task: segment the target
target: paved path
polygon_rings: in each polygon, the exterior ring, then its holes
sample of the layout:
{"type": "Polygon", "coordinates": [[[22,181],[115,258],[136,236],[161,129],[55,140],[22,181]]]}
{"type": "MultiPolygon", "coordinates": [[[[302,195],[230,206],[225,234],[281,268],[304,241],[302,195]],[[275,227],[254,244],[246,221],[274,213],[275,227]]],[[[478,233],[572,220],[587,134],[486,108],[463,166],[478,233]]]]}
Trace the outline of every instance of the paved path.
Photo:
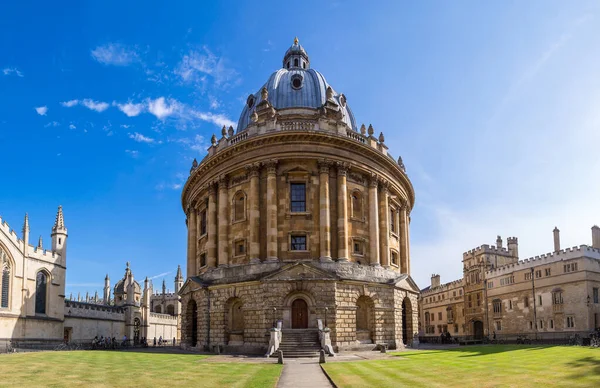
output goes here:
{"type": "Polygon", "coordinates": [[[285,359],[283,371],[277,386],[279,388],[331,388],[332,386],[322,370],[318,362],[318,359],[285,359]]]}

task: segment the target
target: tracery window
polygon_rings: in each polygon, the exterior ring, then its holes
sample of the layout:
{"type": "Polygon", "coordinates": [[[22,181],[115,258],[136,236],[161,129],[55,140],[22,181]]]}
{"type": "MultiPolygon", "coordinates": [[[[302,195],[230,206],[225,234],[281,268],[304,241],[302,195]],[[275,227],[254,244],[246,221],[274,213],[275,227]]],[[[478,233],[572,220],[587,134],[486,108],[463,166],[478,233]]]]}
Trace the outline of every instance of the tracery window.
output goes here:
{"type": "Polygon", "coordinates": [[[0,281],[0,290],[1,294],[0,303],[0,308],[9,308],[10,279],[11,269],[10,263],[4,252],[0,250],[0,267],[2,271],[2,275],[0,281]]]}
{"type": "Polygon", "coordinates": [[[39,271],[36,277],[36,285],[35,308],[35,314],[46,314],[47,290],[47,276],[45,272],[39,271]]]}
{"type": "Polygon", "coordinates": [[[493,310],[494,314],[500,314],[502,311],[502,303],[500,299],[496,299],[492,301],[493,305],[493,310]]]}
{"type": "Polygon", "coordinates": [[[554,289],[552,293],[552,303],[555,305],[563,304],[563,299],[562,290],[560,289],[554,289]]]}

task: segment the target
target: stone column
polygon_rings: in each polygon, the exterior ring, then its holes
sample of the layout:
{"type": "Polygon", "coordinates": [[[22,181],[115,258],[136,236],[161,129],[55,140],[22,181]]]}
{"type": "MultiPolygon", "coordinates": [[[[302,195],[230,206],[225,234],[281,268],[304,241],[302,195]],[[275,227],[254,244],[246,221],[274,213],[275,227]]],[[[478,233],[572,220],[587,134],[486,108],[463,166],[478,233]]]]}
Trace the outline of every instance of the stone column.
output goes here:
{"type": "Polygon", "coordinates": [[[197,275],[197,270],[196,266],[197,256],[197,211],[195,207],[195,202],[190,205],[188,211],[188,249],[187,272],[188,276],[193,276],[197,275]]]}
{"type": "Polygon", "coordinates": [[[319,202],[320,214],[320,220],[319,224],[320,228],[320,261],[331,261],[331,233],[330,210],[329,181],[329,172],[331,163],[325,160],[323,160],[318,163],[320,180],[319,184],[320,188],[320,198],[319,202]]]}
{"type": "Polygon", "coordinates": [[[207,216],[208,220],[207,231],[207,241],[206,245],[207,253],[207,267],[217,267],[217,236],[218,230],[216,200],[216,188],[214,183],[211,183],[208,188],[208,203],[207,216]]]}
{"type": "Polygon", "coordinates": [[[348,206],[347,202],[348,198],[347,191],[347,172],[348,166],[344,163],[338,163],[337,170],[338,218],[337,224],[338,228],[338,260],[344,261],[348,261],[348,242],[349,238],[348,233],[348,206]]]}
{"type": "Polygon", "coordinates": [[[382,184],[379,199],[379,217],[380,236],[379,234],[380,242],[380,250],[381,264],[386,268],[390,268],[389,253],[389,230],[390,226],[389,211],[389,200],[388,202],[389,193],[388,188],[386,184],[382,184]]]}
{"type": "Polygon", "coordinates": [[[219,189],[218,210],[218,266],[229,265],[229,249],[228,232],[230,220],[228,211],[229,207],[228,194],[228,181],[227,176],[223,175],[219,177],[219,189]]]}
{"type": "Polygon", "coordinates": [[[369,184],[369,240],[369,261],[372,266],[380,266],[379,249],[379,233],[378,210],[378,203],[377,194],[378,180],[376,175],[372,175],[369,184]]]}
{"type": "Polygon", "coordinates": [[[278,261],[277,231],[277,182],[277,160],[271,160],[265,163],[267,170],[267,194],[265,199],[267,203],[266,207],[267,211],[267,261],[278,261]]]}
{"type": "Polygon", "coordinates": [[[400,242],[400,260],[401,270],[404,272],[409,273],[409,245],[408,240],[409,236],[408,231],[408,217],[407,210],[408,206],[407,203],[403,203],[401,207],[400,214],[400,228],[399,232],[400,242]]]}
{"type": "Polygon", "coordinates": [[[259,198],[260,197],[259,186],[260,165],[257,163],[246,166],[250,180],[250,191],[248,196],[249,222],[249,257],[251,263],[255,263],[260,262],[259,256],[260,254],[260,243],[259,239],[260,229],[260,221],[259,198]]]}

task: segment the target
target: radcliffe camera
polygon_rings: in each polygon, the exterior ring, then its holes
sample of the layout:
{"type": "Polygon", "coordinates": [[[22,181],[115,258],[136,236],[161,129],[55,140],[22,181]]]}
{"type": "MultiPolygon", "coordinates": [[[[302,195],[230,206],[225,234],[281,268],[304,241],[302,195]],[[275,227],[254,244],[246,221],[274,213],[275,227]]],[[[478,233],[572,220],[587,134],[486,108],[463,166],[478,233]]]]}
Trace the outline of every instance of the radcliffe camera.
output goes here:
{"type": "Polygon", "coordinates": [[[6,4],[0,14],[0,144],[4,162],[0,188],[0,385],[10,387],[333,387],[481,387],[600,386],[600,289],[599,122],[597,114],[600,2],[482,3],[464,0],[450,4],[385,1],[381,3],[307,2],[300,4],[221,2],[189,2],[138,4],[6,4]]]}

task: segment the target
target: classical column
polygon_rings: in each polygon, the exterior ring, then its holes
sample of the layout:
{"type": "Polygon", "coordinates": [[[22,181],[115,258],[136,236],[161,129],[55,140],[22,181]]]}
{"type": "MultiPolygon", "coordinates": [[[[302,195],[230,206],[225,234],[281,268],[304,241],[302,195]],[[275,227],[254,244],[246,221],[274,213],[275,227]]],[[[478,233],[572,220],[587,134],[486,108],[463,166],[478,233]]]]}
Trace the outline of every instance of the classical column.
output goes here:
{"type": "Polygon", "coordinates": [[[330,210],[329,181],[329,173],[331,162],[323,160],[318,162],[320,182],[320,199],[319,203],[320,211],[320,261],[331,261],[331,233],[330,210]]]}
{"type": "Polygon", "coordinates": [[[208,189],[208,204],[207,215],[208,219],[207,238],[206,248],[207,252],[207,263],[208,267],[217,267],[217,236],[218,230],[216,200],[216,188],[214,183],[210,183],[208,189]]]}
{"type": "Polygon", "coordinates": [[[378,203],[377,194],[378,180],[376,175],[372,175],[369,184],[369,240],[369,250],[370,264],[374,266],[380,266],[379,249],[379,233],[378,210],[378,203]]]}
{"type": "Polygon", "coordinates": [[[259,182],[260,166],[257,162],[256,163],[246,166],[250,180],[250,191],[248,196],[249,222],[249,257],[251,262],[255,263],[260,261],[259,257],[260,253],[260,243],[259,239],[260,229],[260,222],[259,199],[260,195],[259,190],[259,182]]]}
{"type": "Polygon", "coordinates": [[[379,213],[380,220],[379,224],[380,230],[380,248],[381,264],[386,268],[390,268],[389,253],[389,230],[390,226],[389,211],[389,200],[388,202],[389,193],[388,188],[386,184],[382,184],[379,199],[379,207],[380,215],[379,213]]]}
{"type": "Polygon", "coordinates": [[[218,217],[218,266],[229,265],[229,249],[228,232],[230,220],[228,211],[229,207],[228,194],[228,179],[226,175],[219,176],[219,182],[218,217]]]}
{"type": "Polygon", "coordinates": [[[197,275],[196,263],[197,257],[197,211],[195,207],[195,202],[190,205],[188,212],[188,263],[187,270],[188,276],[193,276],[197,275]]]}
{"type": "Polygon", "coordinates": [[[348,206],[347,202],[348,198],[347,191],[347,171],[348,167],[347,164],[342,163],[338,163],[337,168],[337,183],[338,205],[338,219],[337,223],[338,229],[338,260],[344,261],[348,261],[348,242],[349,238],[348,233],[348,206]]]}
{"type": "Polygon", "coordinates": [[[400,242],[400,261],[401,271],[404,273],[409,273],[409,259],[408,226],[407,203],[403,203],[401,207],[400,214],[400,228],[399,232],[400,242]]]}
{"type": "Polygon", "coordinates": [[[267,203],[266,205],[267,215],[267,261],[277,261],[278,248],[277,245],[277,197],[277,160],[270,160],[265,163],[267,170],[267,194],[265,199],[267,203]]]}

